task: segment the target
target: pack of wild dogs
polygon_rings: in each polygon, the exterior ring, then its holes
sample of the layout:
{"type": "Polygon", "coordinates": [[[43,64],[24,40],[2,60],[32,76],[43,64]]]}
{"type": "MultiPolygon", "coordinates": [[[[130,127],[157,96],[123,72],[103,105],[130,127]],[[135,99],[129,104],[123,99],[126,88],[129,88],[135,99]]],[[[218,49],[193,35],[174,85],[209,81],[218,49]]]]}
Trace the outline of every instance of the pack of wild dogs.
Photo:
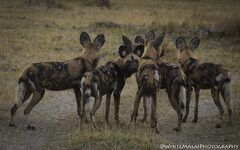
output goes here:
{"type": "Polygon", "coordinates": [[[19,79],[16,95],[16,101],[11,110],[11,114],[9,126],[14,126],[14,117],[20,106],[32,96],[31,100],[23,111],[26,117],[27,128],[32,130],[36,128],[30,124],[28,120],[28,116],[33,108],[43,97],[46,90],[59,91],[69,89],[73,89],[76,99],[77,109],[77,113],[80,119],[80,125],[83,130],[83,123],[87,121],[88,114],[94,128],[99,129],[95,119],[95,115],[101,104],[102,97],[106,95],[105,122],[109,123],[109,114],[111,95],[114,97],[115,117],[116,124],[119,124],[119,109],[121,93],[125,85],[127,79],[134,74],[136,77],[137,89],[132,112],[128,128],[130,128],[132,122],[136,122],[141,98],[143,99],[144,114],[141,121],[145,122],[150,108],[150,123],[152,128],[159,132],[159,127],[157,113],[157,108],[162,106],[157,106],[157,97],[159,89],[165,89],[170,103],[177,114],[177,125],[173,130],[180,131],[182,122],[186,122],[189,112],[189,108],[192,90],[194,89],[195,93],[194,119],[192,120],[195,124],[198,120],[198,106],[200,89],[210,89],[214,103],[215,103],[220,113],[219,121],[216,125],[217,129],[221,127],[224,110],[220,101],[220,93],[227,107],[229,118],[228,124],[233,126],[232,118],[230,78],[230,73],[221,64],[207,63],[202,63],[195,57],[195,51],[198,47],[201,40],[197,37],[192,38],[191,42],[186,42],[185,38],[179,36],[175,42],[176,47],[179,51],[179,56],[178,60],[181,67],[173,64],[160,61],[164,54],[164,50],[161,46],[165,36],[164,32],[158,35],[153,31],[149,31],[144,38],[138,35],[133,43],[127,36],[122,36],[123,43],[118,49],[119,58],[109,61],[104,65],[97,67],[100,57],[99,53],[105,42],[105,36],[100,34],[92,41],[88,33],[84,32],[80,33],[80,43],[83,47],[79,57],[62,62],[46,62],[34,63],[25,69],[19,79]]]}

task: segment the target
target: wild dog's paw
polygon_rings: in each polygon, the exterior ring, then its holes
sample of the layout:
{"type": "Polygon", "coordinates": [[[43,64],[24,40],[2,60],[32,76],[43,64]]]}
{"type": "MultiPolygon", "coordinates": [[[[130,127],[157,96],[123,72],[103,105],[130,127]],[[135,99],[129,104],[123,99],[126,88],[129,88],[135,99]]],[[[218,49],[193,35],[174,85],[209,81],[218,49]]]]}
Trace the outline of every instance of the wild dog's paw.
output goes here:
{"type": "Polygon", "coordinates": [[[196,118],[195,117],[192,121],[193,123],[197,123],[198,119],[196,118]]]}
{"type": "Polygon", "coordinates": [[[13,123],[9,123],[9,127],[14,127],[16,125],[13,123]]]}
{"type": "Polygon", "coordinates": [[[36,130],[36,127],[31,125],[28,125],[27,128],[29,130],[36,130]]]}
{"type": "Polygon", "coordinates": [[[234,125],[232,121],[230,121],[226,124],[228,124],[228,126],[233,127],[234,125]]]}
{"type": "Polygon", "coordinates": [[[215,128],[221,128],[221,124],[219,123],[218,122],[215,126],[215,128]]]}
{"type": "Polygon", "coordinates": [[[146,117],[144,117],[139,121],[143,122],[146,122],[146,117]]]}
{"type": "Polygon", "coordinates": [[[172,130],[178,132],[181,131],[181,128],[177,127],[172,130]]]}
{"type": "Polygon", "coordinates": [[[186,123],[186,119],[182,119],[182,122],[185,123],[186,123]]]}

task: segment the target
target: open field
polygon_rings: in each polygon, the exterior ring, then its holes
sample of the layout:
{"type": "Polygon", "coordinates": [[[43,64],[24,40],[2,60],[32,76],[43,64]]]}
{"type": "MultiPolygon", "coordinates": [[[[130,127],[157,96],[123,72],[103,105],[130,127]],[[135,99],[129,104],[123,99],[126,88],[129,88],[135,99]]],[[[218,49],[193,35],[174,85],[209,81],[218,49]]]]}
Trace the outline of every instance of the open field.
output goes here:
{"type": "MultiPolygon", "coordinates": [[[[101,149],[159,149],[161,144],[240,144],[240,138],[240,64],[240,2],[236,0],[155,0],[148,1],[140,0],[112,0],[110,9],[93,6],[85,6],[78,0],[57,1],[57,5],[52,8],[48,8],[43,5],[29,5],[23,0],[14,0],[8,1],[0,0],[0,126],[0,149],[101,149]],[[42,101],[31,111],[31,119],[37,127],[37,131],[28,131],[25,127],[22,110],[17,116],[16,121],[17,127],[9,128],[8,121],[10,114],[10,109],[14,101],[17,82],[20,75],[24,68],[34,62],[55,61],[62,61],[78,57],[82,48],[79,43],[79,36],[82,31],[88,32],[93,39],[98,33],[103,33],[107,39],[101,52],[102,56],[99,66],[109,60],[113,60],[118,57],[117,50],[122,43],[121,36],[125,35],[133,40],[136,35],[143,35],[151,29],[159,33],[164,31],[168,33],[162,45],[166,45],[165,55],[161,60],[178,64],[177,59],[178,52],[174,44],[177,35],[182,35],[190,39],[195,35],[199,36],[201,40],[197,55],[201,62],[212,62],[224,64],[232,73],[232,85],[233,101],[232,99],[235,126],[232,128],[227,126],[227,113],[225,105],[224,125],[220,130],[213,127],[218,118],[218,111],[211,98],[210,91],[204,91],[200,92],[199,113],[199,120],[198,124],[190,123],[193,117],[194,93],[192,99],[190,113],[187,123],[183,124],[181,132],[177,133],[171,130],[176,126],[177,117],[169,103],[165,91],[159,91],[158,115],[161,130],[159,136],[150,128],[150,124],[143,124],[139,121],[128,131],[127,126],[133,107],[133,102],[137,88],[134,75],[128,80],[121,97],[120,114],[121,124],[119,128],[115,127],[113,116],[113,102],[111,102],[110,117],[111,128],[105,125],[104,120],[105,100],[103,102],[95,118],[103,131],[97,132],[89,125],[84,132],[80,131],[78,117],[76,111],[75,98],[74,93],[70,90],[59,92],[51,92],[47,91],[42,101]],[[213,34],[208,34],[208,29],[213,34]]],[[[142,117],[143,110],[141,104],[139,118],[142,117]]]]}

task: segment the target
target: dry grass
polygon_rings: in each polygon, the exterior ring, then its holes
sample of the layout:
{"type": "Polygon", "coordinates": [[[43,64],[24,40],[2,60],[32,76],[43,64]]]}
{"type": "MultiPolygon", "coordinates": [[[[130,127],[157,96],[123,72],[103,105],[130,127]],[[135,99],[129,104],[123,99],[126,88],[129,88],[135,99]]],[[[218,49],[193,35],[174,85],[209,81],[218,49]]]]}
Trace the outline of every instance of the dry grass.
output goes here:
{"type": "MultiPolygon", "coordinates": [[[[0,57],[1,61],[0,68],[4,68],[7,64],[11,69],[0,69],[0,110],[9,110],[15,95],[15,89],[18,78],[24,68],[33,62],[54,61],[61,61],[74,58],[78,56],[81,49],[79,42],[79,36],[80,32],[85,31],[89,32],[92,38],[101,32],[105,34],[106,40],[102,53],[106,54],[100,63],[102,64],[117,57],[117,48],[122,43],[121,38],[123,34],[128,36],[132,39],[138,34],[144,36],[147,30],[153,29],[158,32],[167,31],[169,33],[163,43],[167,45],[166,50],[166,54],[163,58],[164,61],[178,64],[177,59],[178,52],[175,48],[174,41],[177,35],[182,34],[182,31],[205,29],[210,29],[216,31],[225,32],[229,35],[219,40],[209,39],[202,39],[198,53],[199,59],[203,62],[208,61],[210,62],[221,63],[231,70],[233,77],[233,89],[234,119],[240,120],[239,102],[240,84],[240,61],[239,63],[240,51],[239,29],[240,21],[240,3],[236,0],[210,0],[212,1],[204,0],[159,0],[145,1],[125,0],[121,1],[115,0],[111,0],[111,9],[104,9],[100,7],[85,7],[80,1],[60,1],[61,5],[68,9],[55,8],[51,9],[46,9],[39,7],[26,7],[24,0],[20,1],[0,1],[0,57]],[[120,26],[118,27],[97,27],[93,25],[97,22],[112,22],[120,26]]],[[[135,130],[127,131],[124,129],[116,130],[118,129],[104,130],[102,134],[93,132],[91,129],[87,129],[82,137],[79,132],[78,128],[69,142],[72,148],[82,143],[84,148],[90,148],[87,141],[92,140],[94,144],[100,141],[108,141],[100,146],[106,149],[113,146],[112,143],[120,141],[120,146],[115,149],[123,149],[129,146],[132,148],[155,148],[164,140],[151,134],[148,129],[143,129],[140,127],[135,130]],[[139,133],[139,130],[144,132],[139,133]]],[[[131,109],[132,103],[136,89],[135,79],[131,78],[127,83],[122,99],[121,110],[127,107],[126,112],[120,111],[122,120],[126,124],[129,118],[131,109]]],[[[205,97],[210,97],[209,93],[203,92],[205,97]]],[[[189,39],[194,35],[189,34],[189,39]]],[[[100,118],[102,118],[103,113],[100,113],[100,118]]],[[[95,145],[96,150],[99,145],[95,145]]],[[[163,99],[167,99],[164,95],[163,99]]]]}

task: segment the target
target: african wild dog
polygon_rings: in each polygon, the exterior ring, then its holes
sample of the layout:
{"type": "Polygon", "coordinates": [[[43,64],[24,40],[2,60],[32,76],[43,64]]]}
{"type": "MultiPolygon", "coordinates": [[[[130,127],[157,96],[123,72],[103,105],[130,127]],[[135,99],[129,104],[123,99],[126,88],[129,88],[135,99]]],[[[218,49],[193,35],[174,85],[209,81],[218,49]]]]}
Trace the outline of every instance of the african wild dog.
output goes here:
{"type": "MultiPolygon", "coordinates": [[[[11,116],[9,126],[14,126],[13,120],[15,114],[17,110],[21,105],[23,103],[32,95],[33,95],[31,100],[27,107],[24,110],[25,116],[28,116],[32,109],[43,97],[46,89],[54,91],[57,91],[69,89],[73,89],[75,93],[77,105],[78,113],[80,117],[80,97],[81,99],[80,86],[79,81],[80,81],[84,73],[89,70],[96,67],[99,60],[99,51],[102,47],[105,41],[105,38],[103,34],[99,34],[92,43],[89,36],[87,32],[82,32],[80,36],[80,43],[84,48],[79,57],[75,58],[76,59],[69,60],[62,62],[49,62],[33,63],[32,65],[25,69],[19,80],[17,93],[16,96],[16,102],[11,109],[11,116]]],[[[36,129],[28,123],[28,129],[36,129]]]]}
{"type": "MultiPolygon", "coordinates": [[[[160,79],[159,86],[160,89],[165,89],[169,99],[171,105],[176,112],[178,116],[178,126],[175,128],[173,129],[176,131],[180,131],[181,129],[181,124],[183,115],[184,103],[183,104],[184,99],[186,99],[185,77],[185,75],[182,70],[181,68],[174,64],[166,63],[158,61],[157,66],[158,64],[158,71],[161,77],[160,79]]],[[[147,118],[147,113],[148,105],[146,97],[143,97],[144,115],[142,119],[143,122],[145,122],[147,118]]],[[[135,42],[144,44],[144,39],[140,36],[137,37],[138,41],[135,41],[135,42]]],[[[164,52],[164,49],[162,49],[162,56],[164,52]]]]}
{"type": "Polygon", "coordinates": [[[140,60],[139,67],[137,72],[136,75],[138,87],[138,91],[137,91],[135,100],[134,104],[134,108],[132,113],[130,122],[129,123],[129,128],[132,122],[132,121],[136,122],[136,119],[138,115],[138,110],[140,102],[141,97],[147,97],[151,98],[151,127],[156,129],[156,132],[159,132],[159,128],[158,125],[156,112],[157,100],[157,90],[159,85],[160,77],[159,73],[158,72],[158,68],[157,61],[161,54],[160,46],[165,36],[165,33],[163,33],[155,39],[155,35],[153,31],[149,31],[145,36],[146,40],[146,47],[142,56],[140,60]]]}
{"type": "MultiPolygon", "coordinates": [[[[118,51],[121,58],[116,59],[118,60],[108,62],[104,65],[85,73],[83,79],[82,77],[81,85],[83,96],[83,101],[82,99],[83,104],[82,113],[82,121],[85,116],[86,111],[90,111],[90,116],[92,121],[95,128],[98,128],[95,122],[95,120],[94,116],[100,105],[102,100],[102,96],[106,95],[106,104],[105,119],[108,124],[109,117],[110,101],[112,92],[116,90],[122,90],[124,84],[127,77],[136,72],[138,68],[138,63],[141,56],[144,50],[142,45],[137,46],[133,52],[129,50],[127,46],[124,45],[120,46],[118,51]],[[85,106],[87,106],[89,110],[86,110],[85,106]]],[[[125,38],[127,37],[122,37],[125,38]]]]}
{"type": "Polygon", "coordinates": [[[194,87],[196,100],[194,114],[193,122],[196,123],[198,119],[198,109],[199,95],[200,89],[211,89],[211,93],[214,101],[219,110],[220,116],[220,122],[216,124],[216,128],[220,128],[222,123],[222,118],[224,111],[220,101],[219,93],[221,93],[228,110],[229,116],[229,120],[228,124],[231,125],[233,124],[232,119],[231,99],[230,78],[230,73],[219,64],[209,63],[199,63],[195,56],[195,50],[199,45],[200,41],[199,38],[195,37],[191,40],[189,46],[186,42],[184,38],[180,36],[176,41],[176,46],[180,51],[179,61],[186,75],[188,88],[187,89],[187,95],[186,110],[185,115],[182,122],[185,122],[189,113],[189,108],[191,95],[192,91],[192,87],[194,87]]]}
{"type": "MultiPolygon", "coordinates": [[[[142,55],[142,54],[144,50],[144,45],[140,43],[133,44],[130,39],[125,36],[123,36],[122,39],[124,44],[128,50],[131,55],[130,56],[132,55],[132,57],[127,57],[124,59],[120,57],[118,60],[118,64],[123,67],[120,68],[125,68],[123,64],[130,63],[133,61],[139,63],[139,60],[142,55]],[[129,59],[126,59],[127,58],[129,59]],[[130,59],[131,58],[133,59],[130,59]]],[[[121,70],[121,74],[118,78],[117,84],[117,88],[116,88],[113,93],[114,99],[115,115],[115,119],[117,126],[119,122],[119,114],[120,96],[122,91],[124,87],[125,83],[127,79],[128,78],[133,74],[137,72],[137,70],[129,70],[123,69],[121,70]]],[[[139,41],[136,36],[135,41],[139,41]]]]}

